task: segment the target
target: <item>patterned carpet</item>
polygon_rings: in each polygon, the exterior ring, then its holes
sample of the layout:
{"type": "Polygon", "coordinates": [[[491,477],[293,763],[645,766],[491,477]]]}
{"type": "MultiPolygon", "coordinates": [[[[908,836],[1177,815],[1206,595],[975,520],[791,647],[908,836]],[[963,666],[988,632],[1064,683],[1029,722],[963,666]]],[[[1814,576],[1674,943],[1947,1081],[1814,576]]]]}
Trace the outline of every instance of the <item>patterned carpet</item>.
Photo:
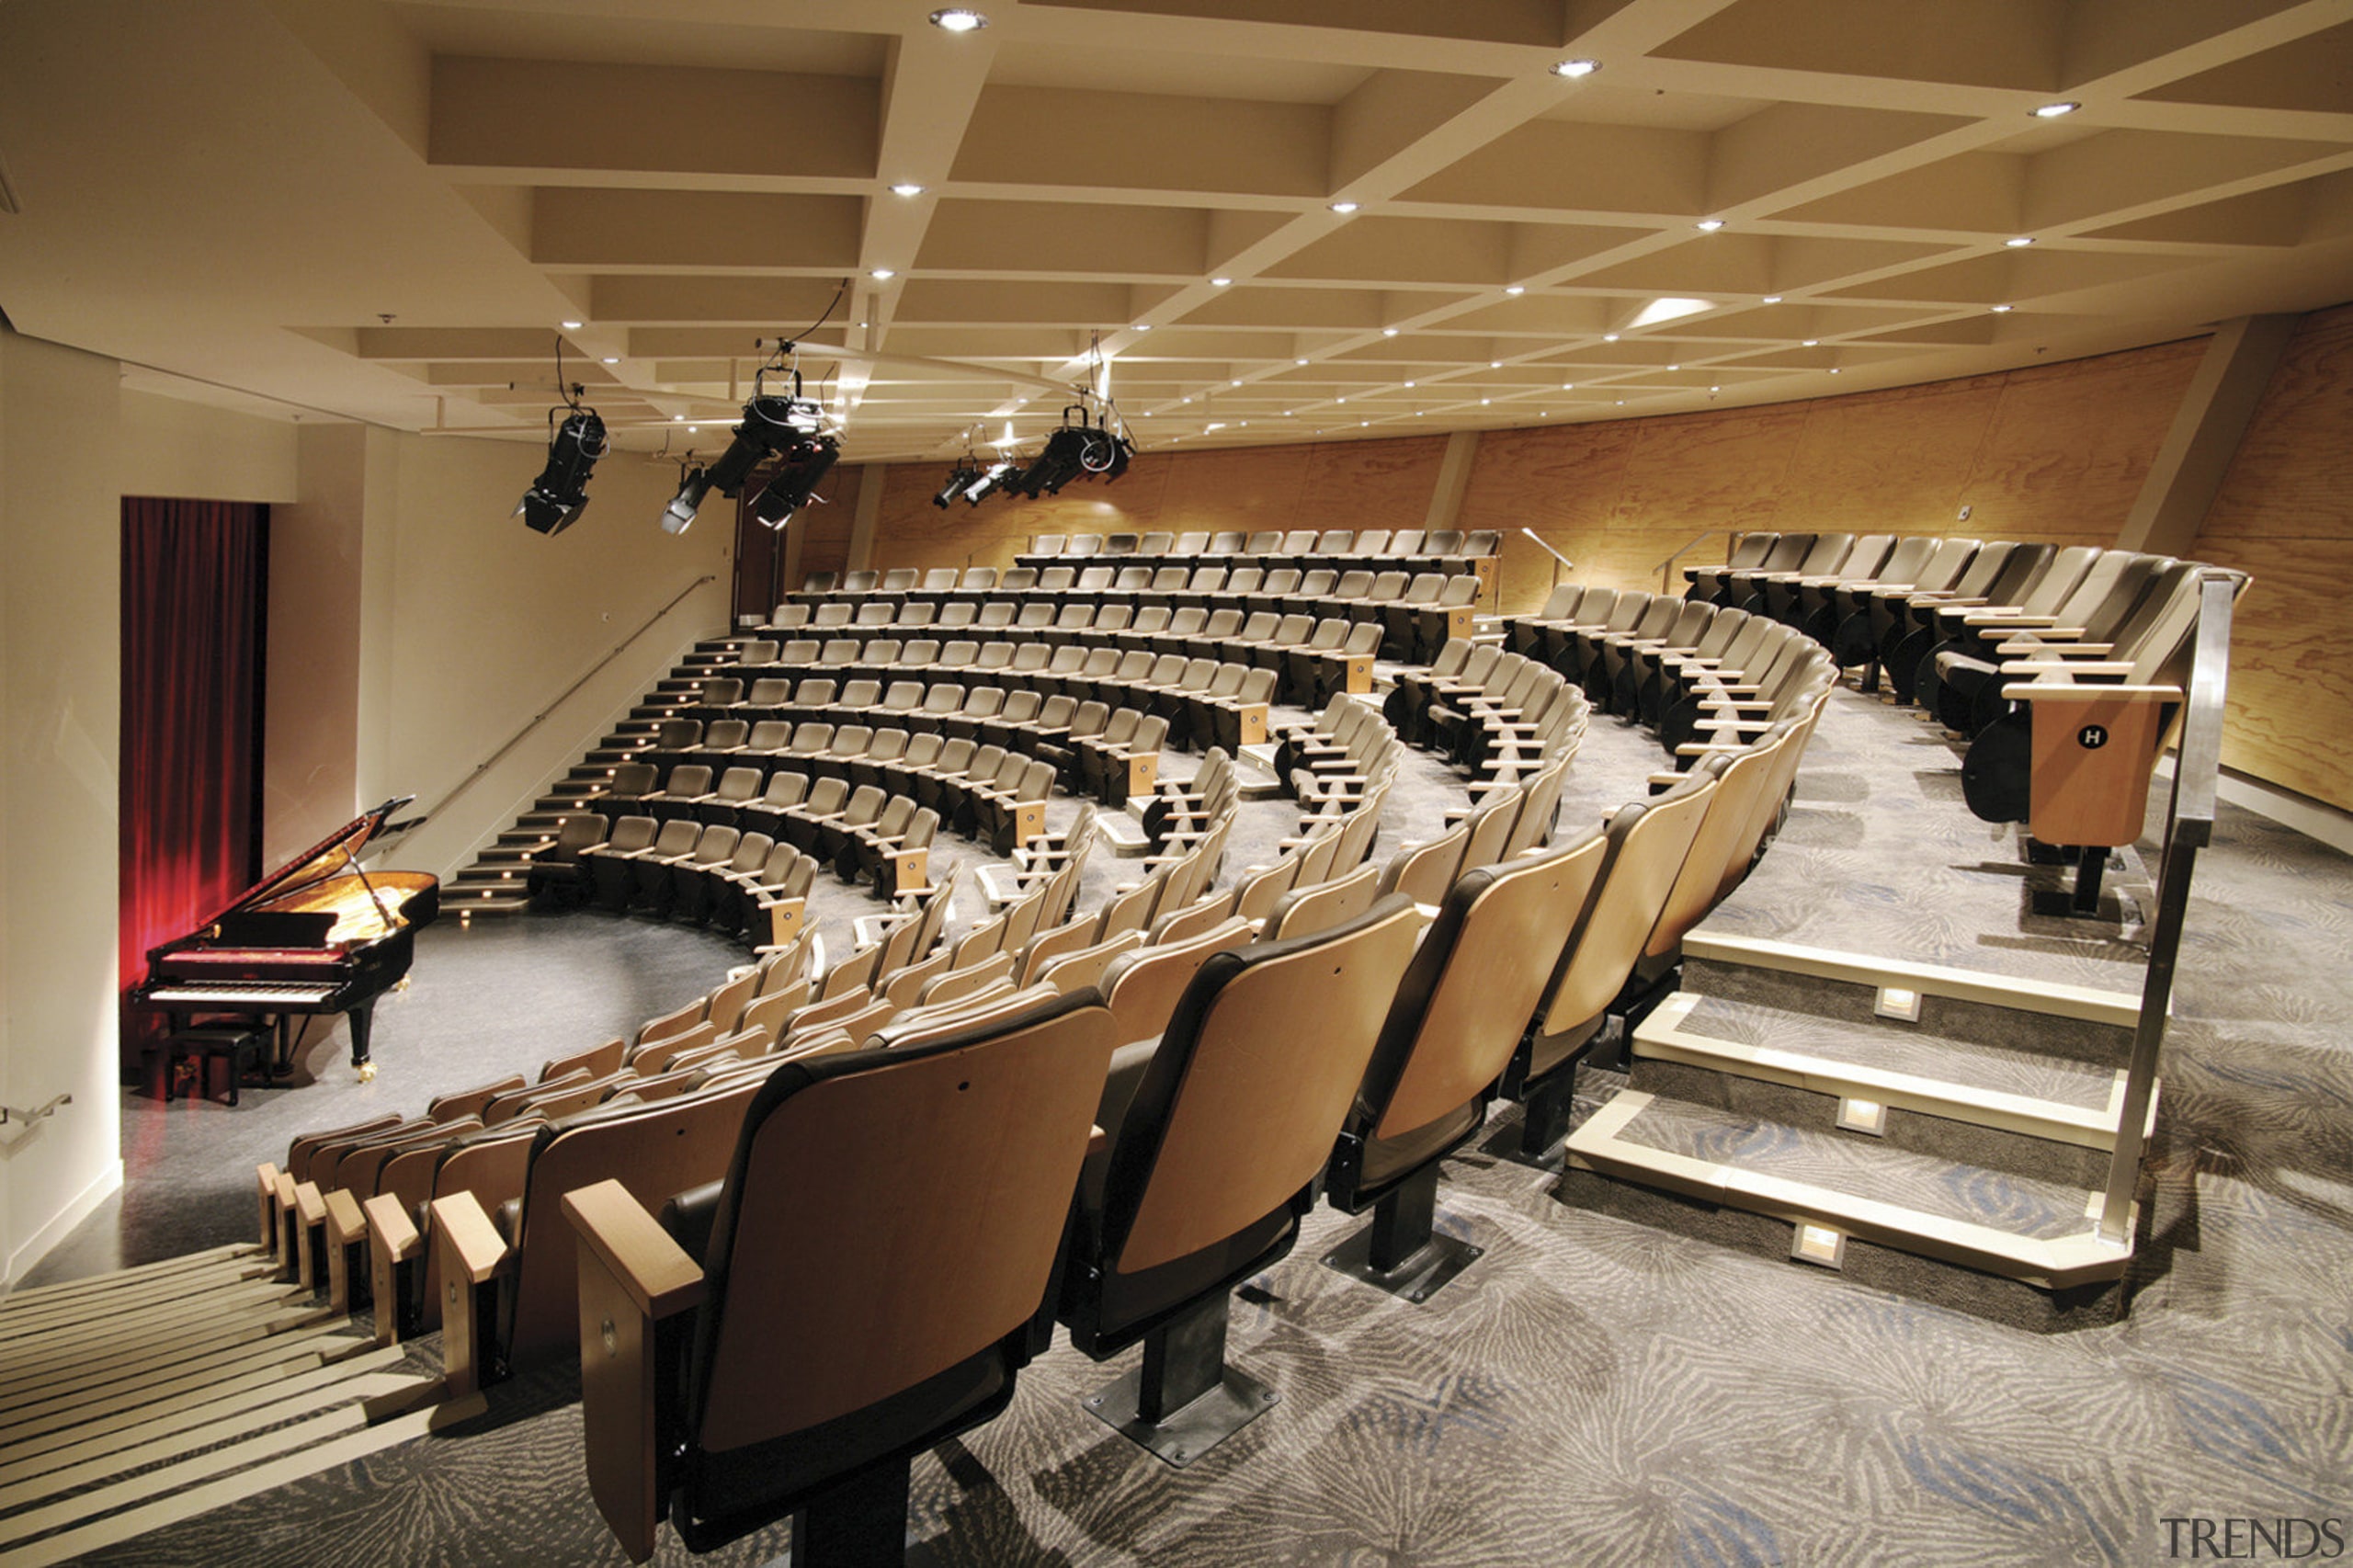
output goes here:
{"type": "MultiPolygon", "coordinates": [[[[1101,1368],[1061,1345],[1027,1373],[1007,1415],[915,1467],[912,1561],[941,1563],[1482,1565],[1567,1563],[2133,1563],[2167,1561],[2166,1517],[2328,1518],[2353,1515],[2353,980],[2344,963],[2353,891],[2344,857],[2228,808],[2199,879],[2153,1163],[2158,1206],[2128,1316],[2113,1325],[2042,1335],[1563,1203],[1555,1177],[1472,1152],[1447,1165],[1440,1226],[1487,1249],[1458,1282],[1418,1308],[1357,1285],[1316,1261],[1356,1221],[1319,1211],[1295,1254],[1245,1290],[1234,1308],[1232,1358],[1280,1391],[1280,1404],[1187,1471],[1172,1471],[1087,1416],[1076,1402],[1133,1359],[1101,1368]]],[[[1841,692],[1808,759],[1790,824],[1760,871],[1714,918],[1732,930],[2121,989],[2137,987],[2136,930],[2129,924],[2078,929],[2023,914],[2028,884],[2008,839],[1960,807],[1952,752],[1909,718],[1841,692]]],[[[127,1544],[91,1561],[127,1564],[617,1563],[588,1500],[562,1378],[503,1388],[476,1430],[405,1446],[127,1544]]],[[[1563,816],[1571,826],[1634,794],[1656,751],[1598,720],[1563,816]]],[[[704,1561],[756,1564],[784,1550],[779,1528],[704,1561]]],[[[660,1561],[689,1560],[665,1533],[660,1561]]]]}

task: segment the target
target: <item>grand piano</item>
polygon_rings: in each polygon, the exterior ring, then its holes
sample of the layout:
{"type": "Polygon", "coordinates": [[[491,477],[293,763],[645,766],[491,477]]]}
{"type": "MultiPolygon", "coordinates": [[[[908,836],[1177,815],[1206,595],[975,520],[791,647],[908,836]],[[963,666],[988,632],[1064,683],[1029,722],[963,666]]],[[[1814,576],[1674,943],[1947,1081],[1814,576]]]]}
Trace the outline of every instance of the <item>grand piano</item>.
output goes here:
{"type": "Polygon", "coordinates": [[[399,797],[358,816],[244,893],[194,931],[148,950],[148,977],[132,993],[132,1001],[164,1010],[176,1030],[192,1015],[242,1015],[276,1030],[276,1069],[290,1067],[292,1020],[320,1014],[347,1014],[354,1066],[364,1080],[375,1076],[369,1041],[375,999],[404,980],[412,961],[415,932],[438,913],[438,880],[429,874],[363,869],[358,855],[413,797],[399,797]]]}

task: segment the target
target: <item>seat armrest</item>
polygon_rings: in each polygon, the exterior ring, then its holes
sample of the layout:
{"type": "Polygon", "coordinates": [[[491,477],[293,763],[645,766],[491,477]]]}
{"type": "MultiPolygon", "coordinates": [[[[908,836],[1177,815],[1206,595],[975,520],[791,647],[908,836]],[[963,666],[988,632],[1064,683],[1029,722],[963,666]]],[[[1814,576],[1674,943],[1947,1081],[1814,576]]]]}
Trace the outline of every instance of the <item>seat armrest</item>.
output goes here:
{"type": "Polygon", "coordinates": [[[428,1207],[434,1260],[444,1289],[442,1334],[446,1399],[454,1401],[479,1393],[494,1324],[482,1321],[480,1287],[511,1270],[515,1256],[472,1193],[464,1190],[432,1201],[428,1207]]]}
{"type": "Polygon", "coordinates": [[[619,1181],[610,1178],[563,1195],[562,1205],[585,1247],[619,1283],[640,1312],[657,1322],[699,1306],[705,1297],[704,1271],[619,1181]]]}
{"type": "Polygon", "coordinates": [[[652,1557],[664,1508],[666,1460],[661,1435],[678,1415],[663,1410],[667,1371],[676,1364],[677,1335],[706,1293],[703,1272],[617,1180],[608,1179],[564,1195],[562,1206],[579,1236],[579,1299],[584,1320],[605,1325],[600,1341],[583,1334],[580,1354],[584,1440],[593,1497],[628,1557],[638,1562],[652,1557]]]}

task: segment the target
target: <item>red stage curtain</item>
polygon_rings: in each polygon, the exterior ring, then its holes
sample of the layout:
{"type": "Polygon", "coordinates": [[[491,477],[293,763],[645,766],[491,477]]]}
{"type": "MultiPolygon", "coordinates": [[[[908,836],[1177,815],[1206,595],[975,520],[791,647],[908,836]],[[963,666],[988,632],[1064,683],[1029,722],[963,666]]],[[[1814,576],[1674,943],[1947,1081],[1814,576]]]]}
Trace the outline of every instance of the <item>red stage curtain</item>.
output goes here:
{"type": "MultiPolygon", "coordinates": [[[[258,879],[267,508],[256,505],[126,497],[121,507],[121,705],[119,806],[119,978],[124,994],[144,978],[147,949],[191,929],[258,879]]],[[[126,1068],[132,1067],[157,1024],[124,1009],[121,1037],[126,1068]]]]}

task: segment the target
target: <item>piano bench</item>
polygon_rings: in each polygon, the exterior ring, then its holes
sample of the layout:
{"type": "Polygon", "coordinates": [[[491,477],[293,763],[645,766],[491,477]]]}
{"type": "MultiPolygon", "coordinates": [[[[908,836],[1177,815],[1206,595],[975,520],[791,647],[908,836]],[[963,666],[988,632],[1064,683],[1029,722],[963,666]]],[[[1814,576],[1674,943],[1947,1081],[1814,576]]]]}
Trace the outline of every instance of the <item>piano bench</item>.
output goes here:
{"type": "Polygon", "coordinates": [[[198,1096],[209,1097],[210,1063],[224,1057],[229,1064],[227,1105],[238,1106],[243,1077],[249,1069],[258,1074],[261,1085],[267,1086],[273,1052],[269,1032],[266,1028],[222,1026],[185,1029],[166,1038],[163,1097],[171,1099],[180,1061],[195,1061],[198,1096]]]}

